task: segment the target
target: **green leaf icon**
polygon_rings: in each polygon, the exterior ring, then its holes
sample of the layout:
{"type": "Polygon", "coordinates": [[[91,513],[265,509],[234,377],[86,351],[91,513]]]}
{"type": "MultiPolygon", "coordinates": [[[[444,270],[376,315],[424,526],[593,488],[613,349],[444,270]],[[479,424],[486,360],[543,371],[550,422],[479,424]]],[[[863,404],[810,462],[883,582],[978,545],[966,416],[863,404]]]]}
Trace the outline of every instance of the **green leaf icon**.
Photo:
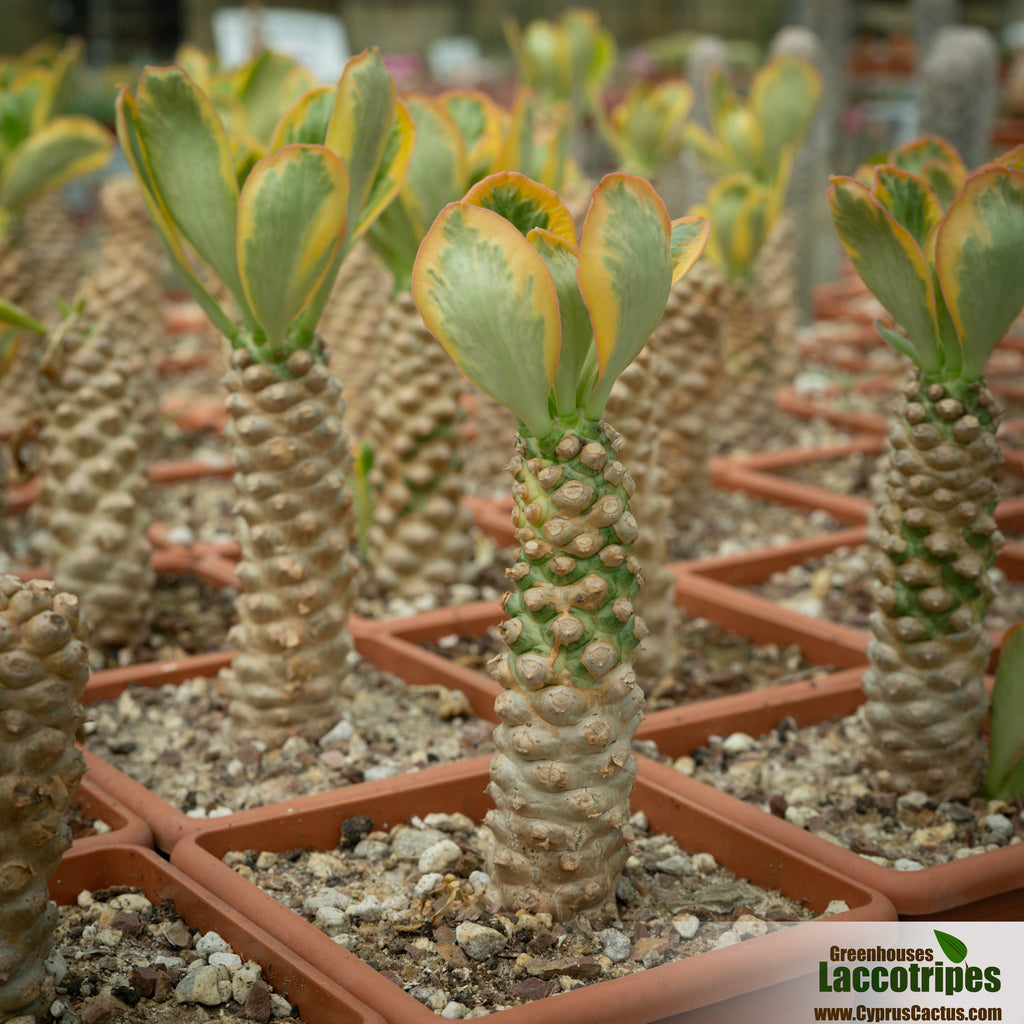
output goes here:
{"type": "Polygon", "coordinates": [[[960,963],[966,958],[967,952],[967,947],[965,943],[951,934],[936,929],[933,930],[940,947],[949,960],[956,964],[960,963]]]}

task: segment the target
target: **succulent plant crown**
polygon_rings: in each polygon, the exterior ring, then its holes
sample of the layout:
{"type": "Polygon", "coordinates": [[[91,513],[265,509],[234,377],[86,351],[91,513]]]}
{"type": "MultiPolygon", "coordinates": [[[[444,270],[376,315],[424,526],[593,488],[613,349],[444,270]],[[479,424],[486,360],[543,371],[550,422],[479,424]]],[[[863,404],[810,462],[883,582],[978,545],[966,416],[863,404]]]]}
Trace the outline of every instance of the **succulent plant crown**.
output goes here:
{"type": "Polygon", "coordinates": [[[599,419],[615,378],[638,354],[662,314],[671,284],[695,262],[707,241],[707,220],[693,216],[671,221],[659,197],[645,180],[623,174],[608,175],[595,190],[579,244],[571,217],[554,192],[516,172],[502,172],[483,179],[460,200],[442,210],[424,240],[413,271],[412,292],[427,325],[470,380],[509,410],[543,448],[556,443],[564,426],[585,419],[599,419]]]}
{"type": "Polygon", "coordinates": [[[521,79],[537,91],[545,103],[568,101],[575,117],[594,89],[606,81],[613,68],[618,53],[613,35],[601,26],[598,13],[586,8],[569,7],[562,11],[557,21],[538,19],[531,22],[522,31],[512,19],[504,23],[506,36],[518,66],[521,79]]]}
{"type": "Polygon", "coordinates": [[[979,380],[988,355],[1024,306],[1024,278],[1016,271],[1024,257],[1024,149],[1014,150],[959,180],[959,188],[949,197],[961,174],[962,162],[952,157],[947,147],[931,141],[897,154],[897,162],[874,165],[870,185],[851,177],[832,176],[828,197],[835,229],[862,280],[904,330],[906,338],[879,322],[878,330],[891,345],[914,361],[925,380],[979,380]]]}
{"type": "Polygon", "coordinates": [[[444,206],[464,195],[471,186],[490,174],[504,169],[531,172],[553,188],[562,182],[566,173],[565,118],[556,116],[543,124],[535,95],[528,89],[521,89],[511,112],[502,109],[485,94],[470,90],[451,90],[433,97],[417,94],[403,95],[417,132],[406,176],[398,194],[370,228],[367,238],[394,274],[396,292],[407,291],[417,251],[431,223],[444,206]]]}
{"type": "Polygon", "coordinates": [[[807,60],[780,56],[761,67],[755,75],[745,101],[735,93],[720,65],[711,68],[707,85],[710,131],[693,121],[685,123],[685,136],[703,167],[714,179],[704,201],[695,211],[711,217],[711,235],[708,245],[708,257],[725,272],[729,281],[753,276],[754,261],[782,211],[794,157],[809,129],[821,97],[822,83],[819,71],[807,60]]]}
{"type": "Polygon", "coordinates": [[[73,43],[52,55],[46,48],[32,50],[19,59],[0,63],[0,238],[12,216],[29,200],[59,187],[72,179],[103,167],[111,156],[113,139],[99,123],[85,116],[55,115],[56,104],[69,72],[78,56],[80,45],[73,43]]]}
{"type": "Polygon", "coordinates": [[[413,138],[412,121],[377,50],[368,50],[349,61],[335,87],[319,87],[303,94],[276,123],[261,159],[237,163],[230,138],[212,100],[181,67],[147,68],[134,95],[123,88],[117,102],[117,133],[166,249],[196,301],[235,347],[247,347],[258,361],[283,369],[290,351],[313,348],[314,331],[344,256],[397,193],[408,164],[413,138]],[[190,260],[189,249],[222,280],[238,304],[244,324],[234,325],[200,280],[190,260]]]}
{"type": "Polygon", "coordinates": [[[671,159],[681,151],[686,142],[685,123],[694,102],[693,88],[684,80],[678,79],[651,83],[640,82],[632,86],[620,102],[614,105],[605,117],[600,101],[591,104],[598,116],[597,123],[602,135],[614,151],[623,171],[645,177],[654,176],[671,159]]]}

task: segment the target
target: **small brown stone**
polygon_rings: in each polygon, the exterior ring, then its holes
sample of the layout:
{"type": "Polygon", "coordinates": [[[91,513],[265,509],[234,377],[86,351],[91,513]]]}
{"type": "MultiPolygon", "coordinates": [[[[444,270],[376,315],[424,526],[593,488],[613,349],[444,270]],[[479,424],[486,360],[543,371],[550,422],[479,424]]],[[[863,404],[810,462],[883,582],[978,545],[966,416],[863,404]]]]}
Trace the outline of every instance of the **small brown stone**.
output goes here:
{"type": "Polygon", "coordinates": [[[245,1012],[250,1019],[261,1024],[267,1024],[271,1016],[271,995],[269,987],[263,979],[259,978],[255,981],[250,989],[244,1005],[245,1012]]]}
{"type": "Polygon", "coordinates": [[[99,1022],[111,1019],[115,1011],[115,1003],[109,995],[101,993],[90,998],[81,1009],[79,1016],[81,1024],[99,1024],[99,1022]]]}

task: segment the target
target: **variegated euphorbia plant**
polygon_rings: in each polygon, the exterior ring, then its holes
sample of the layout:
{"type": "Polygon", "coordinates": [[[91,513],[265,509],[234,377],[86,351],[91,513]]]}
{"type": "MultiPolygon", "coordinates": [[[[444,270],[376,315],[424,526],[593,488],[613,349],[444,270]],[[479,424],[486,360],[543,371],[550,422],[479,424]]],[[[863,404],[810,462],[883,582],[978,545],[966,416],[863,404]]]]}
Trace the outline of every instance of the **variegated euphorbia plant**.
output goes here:
{"type": "Polygon", "coordinates": [[[894,165],[875,166],[871,186],[845,176],[833,178],[828,197],[836,230],[859,275],[905,333],[878,323],[880,334],[918,369],[891,421],[886,499],[878,509],[875,603],[864,688],[868,698],[865,713],[883,778],[897,791],[921,790],[940,798],[973,795],[984,768],[984,746],[979,731],[988,706],[983,679],[991,646],[982,623],[995,586],[989,574],[1003,539],[993,518],[996,470],[1001,458],[995,437],[1000,411],[983,378],[986,358],[1024,306],[1024,174],[1020,150],[968,176],[947,209],[926,179],[894,165]]]}
{"type": "Polygon", "coordinates": [[[613,70],[618,49],[612,34],[601,26],[598,12],[587,8],[569,7],[561,12],[557,21],[538,19],[530,22],[522,32],[513,20],[505,20],[505,32],[523,82],[535,90],[545,102],[569,101],[574,119],[581,113],[590,92],[604,83],[613,70]]]}
{"type": "Polygon", "coordinates": [[[412,142],[410,120],[379,54],[371,49],[350,60],[336,86],[315,89],[298,100],[274,128],[266,155],[239,182],[229,138],[211,100],[181,68],[146,69],[135,95],[123,89],[117,104],[118,134],[165,246],[194,297],[232,344],[228,434],[237,470],[242,553],[236,655],[229,682],[235,726],[274,739],[293,732],[317,737],[337,720],[349,642],[347,630],[353,562],[351,497],[345,485],[350,456],[342,431],[340,385],[328,371],[316,326],[342,259],[400,188],[412,142]],[[189,257],[190,250],[223,281],[241,312],[242,323],[234,324],[203,285],[189,257]]]}
{"type": "Polygon", "coordinates": [[[784,188],[794,153],[808,132],[820,99],[822,84],[820,73],[808,60],[790,57],[781,57],[768,62],[755,73],[748,95],[743,100],[735,93],[722,66],[712,67],[707,85],[710,131],[693,121],[687,123],[686,136],[706,170],[715,177],[738,171],[747,172],[764,185],[784,188]]]}
{"type": "Polygon", "coordinates": [[[620,168],[625,172],[650,178],[656,176],[669,161],[680,153],[686,141],[685,125],[694,101],[693,89],[685,80],[679,79],[650,83],[636,83],[605,117],[600,102],[592,104],[598,115],[598,127],[615,154],[620,168]]]}
{"type": "Polygon", "coordinates": [[[703,204],[695,208],[695,212],[709,217],[711,226],[707,249],[707,257],[723,271],[727,281],[750,281],[755,273],[758,256],[773,225],[777,219],[781,203],[780,190],[760,184],[752,175],[737,171],[725,175],[713,183],[703,204]]]}
{"type": "Polygon", "coordinates": [[[487,868],[501,903],[510,910],[547,911],[560,920],[614,915],[614,888],[630,847],[629,798],[637,769],[629,743],[642,716],[642,696],[631,665],[646,628],[633,609],[639,566],[629,550],[639,529],[628,505],[634,484],[618,456],[623,439],[601,416],[616,376],[636,357],[662,314],[671,284],[697,260],[706,238],[707,222],[697,217],[671,222],[663,203],[647,182],[629,175],[608,175],[595,190],[579,244],[570,214],[552,191],[516,173],[489,176],[440,214],[422,244],[413,273],[413,294],[427,327],[475,385],[511,410],[520,424],[513,471],[517,548],[512,591],[504,599],[506,648],[495,675],[506,689],[495,705],[500,718],[489,791],[497,806],[488,819],[497,840],[487,868]]]}

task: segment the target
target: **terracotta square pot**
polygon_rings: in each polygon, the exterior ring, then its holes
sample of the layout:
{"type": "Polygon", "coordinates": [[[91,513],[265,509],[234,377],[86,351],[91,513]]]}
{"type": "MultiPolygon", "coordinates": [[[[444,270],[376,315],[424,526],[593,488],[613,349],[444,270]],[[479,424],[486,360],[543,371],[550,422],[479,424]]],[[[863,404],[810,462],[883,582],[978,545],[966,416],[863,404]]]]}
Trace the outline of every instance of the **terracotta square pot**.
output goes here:
{"type": "MultiPolygon", "coordinates": [[[[659,763],[651,763],[648,776],[695,803],[714,800],[715,806],[732,820],[887,895],[902,918],[978,920],[993,919],[1024,920],[1024,843],[914,871],[900,871],[882,866],[757,807],[659,763]]],[[[677,759],[706,744],[710,736],[739,731],[757,737],[775,728],[783,717],[790,716],[802,727],[847,716],[865,701],[859,685],[863,669],[855,669],[829,676],[822,685],[817,682],[795,684],[779,694],[768,691],[739,695],[693,707],[673,721],[664,716],[642,724],[637,738],[655,741],[662,754],[677,759]]]]}
{"type": "MultiPolygon", "coordinates": [[[[784,606],[756,592],[753,588],[768,581],[773,574],[814,558],[822,557],[843,546],[854,548],[866,542],[867,527],[855,528],[757,551],[672,564],[677,581],[677,601],[691,615],[705,617],[759,642],[777,642],[780,635],[799,645],[808,660],[844,668],[867,663],[866,649],[871,634],[866,630],[806,614],[784,606]]],[[[1006,543],[995,564],[1014,582],[1024,581],[1024,544],[1006,543]]],[[[1004,630],[989,633],[993,646],[993,664],[1001,646],[1004,630]]]]}
{"type": "Polygon", "coordinates": [[[98,890],[116,886],[138,886],[153,903],[171,899],[188,926],[219,933],[242,958],[257,961],[274,989],[298,1006],[305,1024],[385,1024],[384,1019],[352,996],[339,985],[310,967],[284,941],[261,928],[151,851],[135,846],[108,845],[88,850],[76,850],[66,855],[50,883],[51,898],[59,904],[72,903],[83,889],[98,890]]]}
{"type": "Polygon", "coordinates": [[[74,851],[87,850],[110,845],[133,845],[150,848],[153,843],[152,831],[146,822],[113,796],[105,791],[87,773],[75,793],[73,803],[81,817],[104,822],[111,831],[84,836],[75,840],[73,846],[74,851]]]}
{"type": "MultiPolygon", "coordinates": [[[[395,1024],[424,1024],[438,1020],[434,1013],[282,904],[222,863],[221,856],[230,850],[335,849],[343,819],[367,813],[378,829],[428,812],[462,812],[479,821],[490,803],[484,792],[488,779],[488,757],[467,761],[235,815],[229,826],[214,820],[178,843],[172,853],[172,863],[263,925],[318,970],[330,976],[395,1024]]],[[[805,954],[808,931],[813,939],[814,927],[806,924],[626,977],[600,983],[496,1013],[493,1019],[514,1024],[551,1022],[589,1024],[644,1024],[736,997],[804,975],[817,958],[805,954]]],[[[632,801],[633,809],[645,811],[654,829],[673,835],[689,852],[710,851],[721,864],[754,883],[777,888],[821,913],[832,899],[844,899],[851,910],[828,920],[892,920],[892,906],[878,894],[723,818],[711,804],[693,804],[657,782],[644,758],[632,801]]]]}
{"type": "MultiPolygon", "coordinates": [[[[433,686],[439,684],[463,691],[479,718],[495,722],[494,701],[501,688],[488,677],[456,665],[378,630],[379,623],[353,616],[350,625],[355,649],[380,670],[394,674],[411,686],[433,686]]],[[[201,827],[202,820],[190,817],[93,751],[83,749],[91,782],[143,820],[151,828],[156,848],[169,852],[182,836],[201,827]]],[[[195,677],[213,677],[230,664],[235,652],[227,650],[209,654],[106,670],[94,673],[86,687],[82,702],[87,706],[99,700],[115,700],[130,684],[152,687],[178,684],[195,677]]],[[[218,574],[234,571],[228,562],[211,557],[201,561],[193,570],[215,580],[218,574]]]]}

